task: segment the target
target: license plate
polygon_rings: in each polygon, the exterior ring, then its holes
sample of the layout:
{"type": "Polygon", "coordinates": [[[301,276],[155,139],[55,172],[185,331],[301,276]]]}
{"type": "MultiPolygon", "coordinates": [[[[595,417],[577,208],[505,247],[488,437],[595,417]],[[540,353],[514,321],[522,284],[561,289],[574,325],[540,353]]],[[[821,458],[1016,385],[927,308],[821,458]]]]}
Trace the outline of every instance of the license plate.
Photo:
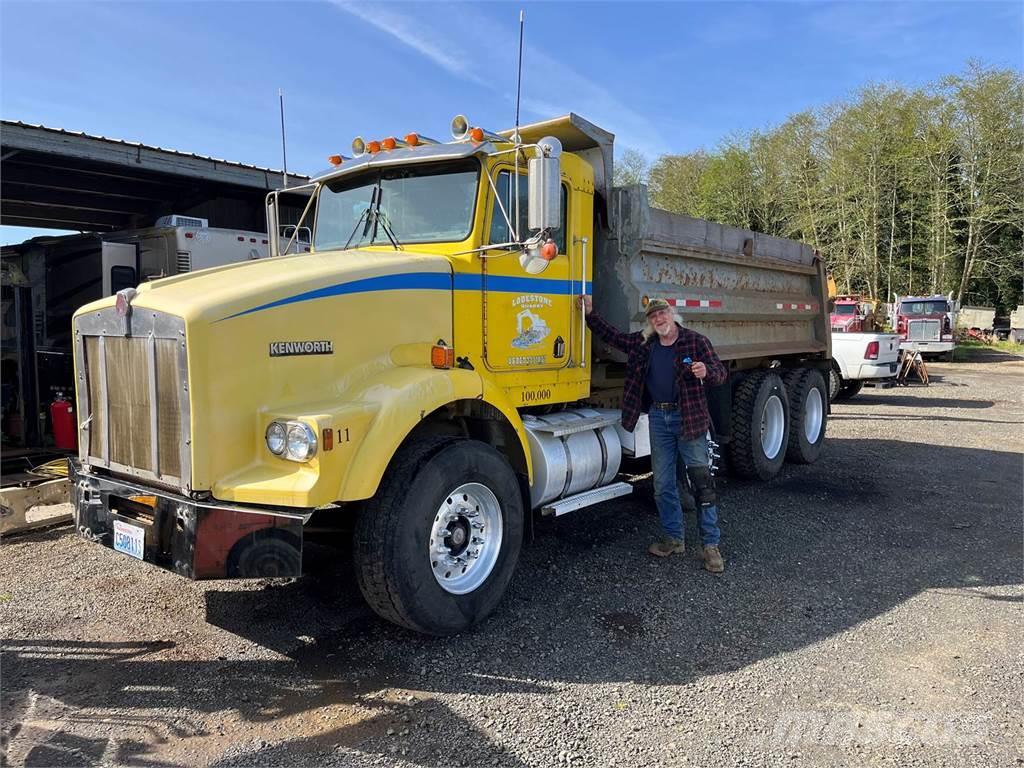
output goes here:
{"type": "Polygon", "coordinates": [[[143,528],[127,524],[119,520],[114,520],[114,549],[135,558],[142,560],[144,555],[145,532],[143,528]]]}

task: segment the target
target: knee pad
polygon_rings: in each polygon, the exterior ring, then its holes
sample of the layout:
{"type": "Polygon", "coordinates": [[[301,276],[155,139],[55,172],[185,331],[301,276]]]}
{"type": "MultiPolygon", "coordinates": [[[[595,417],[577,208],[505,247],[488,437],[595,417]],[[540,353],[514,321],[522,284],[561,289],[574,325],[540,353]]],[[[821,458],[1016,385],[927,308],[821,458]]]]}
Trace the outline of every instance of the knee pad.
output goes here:
{"type": "Polygon", "coordinates": [[[716,504],[717,498],[714,480],[709,467],[701,466],[694,466],[692,467],[687,467],[686,471],[694,491],[694,495],[697,501],[702,505],[711,505],[716,504]]]}

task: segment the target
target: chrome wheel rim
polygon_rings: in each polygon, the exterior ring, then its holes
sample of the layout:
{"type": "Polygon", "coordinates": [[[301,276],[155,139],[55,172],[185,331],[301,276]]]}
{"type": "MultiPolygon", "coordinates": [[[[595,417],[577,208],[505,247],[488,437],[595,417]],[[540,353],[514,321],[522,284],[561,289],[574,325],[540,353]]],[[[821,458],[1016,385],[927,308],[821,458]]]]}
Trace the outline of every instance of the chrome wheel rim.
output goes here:
{"type": "Polygon", "coordinates": [[[823,403],[820,391],[816,386],[809,391],[804,404],[804,432],[806,440],[813,445],[818,440],[822,426],[824,409],[823,403]]]}
{"type": "Polygon", "coordinates": [[[458,595],[470,593],[481,586],[493,570],[501,550],[503,532],[501,507],[495,494],[487,487],[478,483],[467,483],[456,488],[443,500],[435,515],[430,534],[428,554],[435,579],[446,592],[458,595]]]}
{"type": "Polygon", "coordinates": [[[760,429],[761,447],[767,459],[772,460],[776,458],[781,450],[785,429],[785,411],[781,400],[777,394],[771,394],[766,402],[762,414],[760,429]]]}

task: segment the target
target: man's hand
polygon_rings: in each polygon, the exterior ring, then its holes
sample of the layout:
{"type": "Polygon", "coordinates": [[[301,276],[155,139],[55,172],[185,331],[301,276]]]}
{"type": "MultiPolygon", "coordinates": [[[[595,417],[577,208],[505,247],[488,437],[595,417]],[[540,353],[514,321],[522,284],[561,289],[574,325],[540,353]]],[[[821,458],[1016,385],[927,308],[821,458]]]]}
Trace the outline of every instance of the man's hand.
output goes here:
{"type": "Polygon", "coordinates": [[[577,296],[576,302],[577,308],[583,307],[587,316],[593,311],[592,297],[586,294],[577,296]]]}
{"type": "Polygon", "coordinates": [[[691,364],[691,371],[696,378],[700,380],[704,379],[707,375],[707,369],[704,363],[698,361],[691,364]]]}

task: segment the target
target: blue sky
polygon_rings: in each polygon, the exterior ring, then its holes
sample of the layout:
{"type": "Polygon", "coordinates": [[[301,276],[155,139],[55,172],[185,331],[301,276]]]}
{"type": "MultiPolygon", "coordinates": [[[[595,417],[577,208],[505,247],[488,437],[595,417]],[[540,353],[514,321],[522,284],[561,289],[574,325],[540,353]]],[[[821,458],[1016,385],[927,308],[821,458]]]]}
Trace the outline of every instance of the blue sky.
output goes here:
{"type": "MultiPolygon", "coordinates": [[[[715,3],[474,3],[468,4],[348,2],[65,2],[0,0],[0,113],[4,118],[76,130],[277,168],[281,166],[277,90],[282,88],[286,99],[289,170],[308,173],[324,169],[327,155],[347,151],[353,136],[380,137],[414,130],[446,140],[451,116],[461,111],[483,126],[499,130],[513,124],[519,8],[526,10],[522,119],[526,122],[574,111],[617,134],[617,142],[651,155],[713,147],[728,134],[778,124],[791,113],[841,100],[870,82],[897,82],[914,87],[961,70],[971,57],[996,66],[1024,69],[1024,4],[1019,2],[715,3]]],[[[33,233],[0,226],[2,242],[18,242],[33,233]]]]}

